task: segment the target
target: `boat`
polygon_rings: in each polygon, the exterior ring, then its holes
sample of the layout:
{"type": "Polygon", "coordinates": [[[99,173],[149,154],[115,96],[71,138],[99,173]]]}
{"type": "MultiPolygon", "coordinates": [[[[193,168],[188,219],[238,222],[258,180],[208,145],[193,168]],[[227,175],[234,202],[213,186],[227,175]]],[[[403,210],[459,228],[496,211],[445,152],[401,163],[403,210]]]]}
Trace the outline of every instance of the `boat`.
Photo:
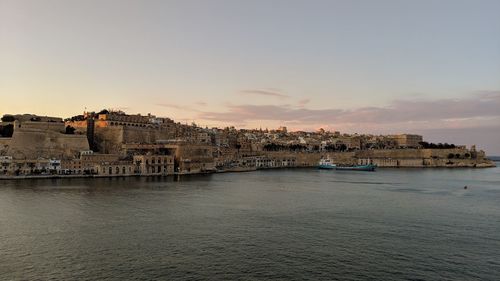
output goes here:
{"type": "Polygon", "coordinates": [[[344,166],[336,166],[336,170],[345,170],[362,171],[375,171],[375,170],[377,167],[377,165],[371,164],[365,164],[367,165],[362,165],[344,166]]]}
{"type": "Polygon", "coordinates": [[[332,163],[332,161],[328,158],[324,158],[320,160],[318,167],[320,169],[334,169],[336,168],[336,164],[332,163]]]}

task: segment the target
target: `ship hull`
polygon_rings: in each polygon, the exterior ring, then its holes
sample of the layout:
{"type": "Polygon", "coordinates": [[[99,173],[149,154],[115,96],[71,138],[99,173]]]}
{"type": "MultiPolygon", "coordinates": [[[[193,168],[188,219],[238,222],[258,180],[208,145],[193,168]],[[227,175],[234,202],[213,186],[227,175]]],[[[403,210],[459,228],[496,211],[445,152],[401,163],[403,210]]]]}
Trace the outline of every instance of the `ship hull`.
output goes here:
{"type": "Polygon", "coordinates": [[[318,169],[324,169],[331,170],[336,168],[336,166],[335,165],[327,164],[322,164],[318,166],[318,169]]]}
{"type": "Polygon", "coordinates": [[[337,170],[344,170],[361,171],[375,171],[375,170],[377,166],[376,165],[368,164],[370,165],[365,165],[349,166],[341,167],[337,166],[336,169],[337,170]]]}

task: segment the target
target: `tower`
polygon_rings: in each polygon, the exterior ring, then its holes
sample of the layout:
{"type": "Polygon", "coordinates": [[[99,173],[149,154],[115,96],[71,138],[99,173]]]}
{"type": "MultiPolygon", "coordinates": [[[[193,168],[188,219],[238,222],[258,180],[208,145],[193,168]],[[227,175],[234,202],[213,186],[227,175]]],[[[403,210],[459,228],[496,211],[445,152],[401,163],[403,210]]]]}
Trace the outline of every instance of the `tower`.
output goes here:
{"type": "Polygon", "coordinates": [[[95,151],[94,136],[94,126],[95,128],[94,114],[89,114],[91,115],[87,116],[87,138],[89,145],[90,150],[95,151]]]}

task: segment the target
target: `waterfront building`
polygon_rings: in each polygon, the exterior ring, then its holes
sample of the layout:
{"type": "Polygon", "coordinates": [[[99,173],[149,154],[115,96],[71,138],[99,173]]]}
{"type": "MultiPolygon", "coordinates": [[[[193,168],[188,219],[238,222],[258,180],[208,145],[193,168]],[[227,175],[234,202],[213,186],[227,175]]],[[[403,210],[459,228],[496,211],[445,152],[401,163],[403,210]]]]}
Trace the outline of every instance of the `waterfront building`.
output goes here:
{"type": "Polygon", "coordinates": [[[136,167],[132,161],[116,161],[112,162],[108,162],[100,163],[95,165],[95,170],[98,175],[107,176],[128,176],[138,174],[136,168],[136,167]]]}
{"type": "Polygon", "coordinates": [[[61,163],[61,172],[64,174],[82,174],[83,172],[83,167],[81,159],[72,159],[70,160],[62,160],[61,163]]]}
{"type": "Polygon", "coordinates": [[[174,175],[174,157],[169,155],[133,155],[133,162],[136,168],[138,173],[142,175],[160,175],[164,176],[169,175],[174,175]]]}

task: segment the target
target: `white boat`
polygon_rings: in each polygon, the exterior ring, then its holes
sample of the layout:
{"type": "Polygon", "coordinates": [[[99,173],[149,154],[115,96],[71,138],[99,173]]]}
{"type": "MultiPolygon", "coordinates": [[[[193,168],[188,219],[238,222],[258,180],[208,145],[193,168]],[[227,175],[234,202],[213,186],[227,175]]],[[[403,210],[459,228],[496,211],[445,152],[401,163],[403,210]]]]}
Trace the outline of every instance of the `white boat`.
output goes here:
{"type": "Polygon", "coordinates": [[[336,168],[336,164],[335,164],[328,158],[322,158],[319,163],[318,168],[321,169],[334,169],[336,168]]]}

